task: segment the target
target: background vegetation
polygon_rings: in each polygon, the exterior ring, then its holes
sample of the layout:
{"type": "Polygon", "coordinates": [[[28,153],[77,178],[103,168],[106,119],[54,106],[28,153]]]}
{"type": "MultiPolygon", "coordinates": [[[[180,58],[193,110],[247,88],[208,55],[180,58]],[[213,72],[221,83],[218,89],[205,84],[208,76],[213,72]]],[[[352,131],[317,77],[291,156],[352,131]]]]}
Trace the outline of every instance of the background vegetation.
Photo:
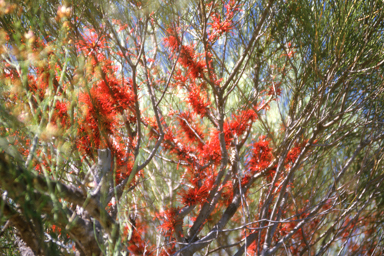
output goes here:
{"type": "Polygon", "coordinates": [[[237,0],[153,1],[78,0],[74,1],[0,1],[0,191],[0,252],[6,255],[210,255],[380,255],[384,248],[383,216],[384,198],[383,146],[384,60],[384,1],[237,0]]]}

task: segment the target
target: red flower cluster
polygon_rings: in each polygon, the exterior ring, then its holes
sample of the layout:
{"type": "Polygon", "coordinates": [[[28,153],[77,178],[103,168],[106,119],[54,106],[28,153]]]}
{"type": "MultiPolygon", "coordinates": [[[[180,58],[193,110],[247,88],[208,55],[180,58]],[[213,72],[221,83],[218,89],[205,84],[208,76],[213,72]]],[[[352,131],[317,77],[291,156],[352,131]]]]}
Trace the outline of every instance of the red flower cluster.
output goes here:
{"type": "MultiPolygon", "coordinates": [[[[129,245],[127,249],[134,255],[144,255],[144,251],[148,253],[147,243],[144,241],[143,237],[147,228],[145,224],[145,223],[137,221],[133,227],[131,240],[129,241],[129,245]]],[[[128,235],[128,227],[125,227],[124,233],[124,237],[128,235]]]]}
{"type": "Polygon", "coordinates": [[[164,41],[165,45],[169,47],[172,52],[177,52],[177,50],[179,47],[180,43],[179,39],[177,35],[177,31],[176,31],[172,28],[168,28],[167,31],[167,33],[170,35],[164,39],[164,41]]]}
{"type": "Polygon", "coordinates": [[[233,28],[232,21],[228,19],[224,19],[224,21],[221,21],[221,18],[219,14],[214,14],[212,17],[213,22],[212,23],[208,23],[208,25],[211,25],[214,32],[213,33],[209,35],[208,40],[212,42],[213,41],[221,35],[226,32],[228,32],[233,28]]]}
{"type": "Polygon", "coordinates": [[[61,234],[61,228],[55,225],[52,225],[51,227],[53,232],[60,234],[61,234]]]}
{"type": "Polygon", "coordinates": [[[188,72],[192,79],[201,78],[203,77],[203,73],[205,68],[205,64],[203,60],[197,61],[196,59],[195,52],[193,48],[193,46],[185,46],[183,45],[180,53],[179,62],[183,67],[188,69],[188,72]]]}
{"type": "Polygon", "coordinates": [[[250,161],[249,160],[248,165],[252,173],[261,171],[267,167],[268,167],[272,160],[272,148],[269,147],[269,140],[266,140],[266,136],[259,136],[259,141],[254,143],[251,151],[252,153],[250,161]]]}
{"type": "Polygon", "coordinates": [[[108,47],[105,37],[97,35],[91,31],[85,37],[86,39],[78,44],[78,50],[83,52],[87,57],[88,64],[88,84],[79,95],[79,105],[81,110],[81,114],[77,116],[79,121],[78,138],[76,143],[78,148],[87,155],[92,157],[95,149],[107,147],[111,149],[113,155],[116,156],[116,180],[118,182],[125,178],[132,170],[132,161],[133,156],[128,148],[132,148],[135,143],[132,138],[128,138],[120,136],[121,130],[126,123],[136,123],[136,118],[134,109],[135,103],[135,97],[132,85],[132,80],[123,77],[119,78],[116,75],[117,67],[113,65],[112,61],[108,59],[102,50],[108,47]],[[122,116],[125,116],[123,120],[122,116]]]}
{"type": "Polygon", "coordinates": [[[163,232],[165,236],[172,236],[175,230],[176,225],[181,224],[182,222],[182,220],[178,220],[177,217],[179,209],[180,208],[169,208],[164,211],[160,213],[156,213],[156,218],[162,221],[164,223],[158,227],[164,230],[163,231],[163,232]]]}
{"type": "Polygon", "coordinates": [[[202,145],[203,147],[203,143],[199,139],[203,140],[204,138],[204,134],[200,126],[197,125],[194,119],[194,114],[190,112],[183,112],[179,114],[180,120],[180,126],[184,132],[187,136],[188,140],[193,143],[197,143],[201,149],[202,145]]]}
{"type": "MultiPolygon", "coordinates": [[[[79,40],[77,44],[76,45],[78,51],[83,53],[87,56],[94,53],[94,54],[98,55],[102,49],[109,48],[107,41],[105,36],[101,35],[101,36],[93,29],[87,29],[83,35],[83,40],[79,40]]],[[[104,55],[100,55],[101,58],[104,55]]]]}
{"type": "Polygon", "coordinates": [[[167,31],[170,36],[164,39],[165,45],[168,46],[173,53],[176,53],[181,45],[180,54],[178,61],[182,66],[188,70],[188,74],[193,80],[197,78],[203,78],[203,73],[205,69],[205,64],[203,60],[199,61],[197,57],[194,49],[194,45],[182,45],[179,39],[175,30],[171,28],[168,28],[167,31]]]}
{"type": "Polygon", "coordinates": [[[181,198],[180,200],[183,205],[190,206],[200,203],[207,202],[206,199],[209,195],[210,187],[204,185],[199,188],[198,187],[192,188],[187,189],[189,190],[183,190],[179,192],[179,194],[181,198]]]}
{"type": "MultiPolygon", "coordinates": [[[[232,121],[228,122],[228,121],[224,123],[224,130],[223,128],[225,142],[227,149],[235,136],[239,136],[243,135],[245,131],[247,131],[252,124],[257,119],[257,115],[254,110],[249,110],[243,111],[238,115],[234,115],[232,121]]],[[[221,160],[221,148],[219,138],[219,130],[214,129],[211,133],[210,139],[204,146],[202,150],[202,155],[206,161],[211,161],[216,164],[219,164],[221,160]]]]}
{"type": "Polygon", "coordinates": [[[233,0],[230,0],[225,6],[225,16],[223,20],[222,21],[221,16],[218,12],[213,13],[212,18],[212,22],[207,24],[212,26],[211,27],[213,31],[210,35],[209,34],[208,40],[212,42],[225,33],[228,32],[234,28],[233,23],[234,14],[240,10],[240,5],[235,2],[237,1],[233,0]]]}
{"type": "Polygon", "coordinates": [[[231,180],[229,180],[221,189],[221,201],[224,202],[224,205],[227,206],[232,202],[233,198],[233,184],[231,180]]]}
{"type": "Polygon", "coordinates": [[[301,143],[295,142],[295,144],[293,148],[288,152],[285,162],[287,163],[285,164],[293,164],[296,160],[301,152],[302,148],[305,146],[308,141],[309,140],[305,140],[301,143]]]}
{"type": "Polygon", "coordinates": [[[281,94],[281,90],[280,85],[281,87],[281,82],[280,82],[278,83],[277,83],[273,85],[272,84],[269,88],[268,94],[269,96],[273,96],[275,95],[280,96],[281,94]]]}
{"type": "Polygon", "coordinates": [[[193,109],[196,113],[202,115],[200,116],[205,116],[207,112],[207,108],[210,104],[209,100],[207,98],[206,94],[201,90],[201,86],[192,86],[192,87],[189,92],[188,99],[188,101],[191,105],[193,109]]]}
{"type": "Polygon", "coordinates": [[[239,136],[243,135],[246,130],[247,132],[247,130],[257,118],[257,115],[254,110],[250,109],[244,111],[242,111],[237,115],[233,115],[232,121],[230,122],[225,122],[224,125],[224,131],[226,143],[227,145],[232,140],[234,135],[239,136]]]}
{"type": "Polygon", "coordinates": [[[62,127],[60,128],[62,128],[69,124],[68,108],[69,102],[65,102],[57,101],[55,106],[55,110],[51,118],[51,123],[55,125],[58,124],[62,127]]]}
{"type": "Polygon", "coordinates": [[[221,150],[219,138],[219,132],[218,130],[214,130],[211,132],[211,136],[210,139],[204,146],[202,151],[202,155],[204,159],[208,161],[212,161],[216,165],[220,163],[221,159],[221,150]]]}

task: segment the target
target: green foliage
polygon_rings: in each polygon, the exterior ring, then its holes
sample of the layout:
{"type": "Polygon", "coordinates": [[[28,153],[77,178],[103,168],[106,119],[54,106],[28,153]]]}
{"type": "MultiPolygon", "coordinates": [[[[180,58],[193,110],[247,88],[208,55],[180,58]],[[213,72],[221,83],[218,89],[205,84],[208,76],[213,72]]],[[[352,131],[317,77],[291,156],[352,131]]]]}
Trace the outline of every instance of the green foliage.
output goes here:
{"type": "Polygon", "coordinates": [[[239,255],[245,252],[266,255],[376,254],[383,248],[381,211],[384,207],[383,134],[384,3],[380,0],[332,1],[284,0],[236,1],[120,1],[90,0],[40,1],[0,1],[0,143],[1,228],[9,220],[10,226],[1,232],[0,244],[6,256],[17,253],[16,239],[21,237],[37,254],[58,255],[79,252],[83,255],[170,254],[196,255],[217,254],[239,255]],[[112,152],[111,162],[106,164],[98,150],[107,148],[112,152]],[[98,174],[106,165],[109,173],[98,181],[98,174]]]}

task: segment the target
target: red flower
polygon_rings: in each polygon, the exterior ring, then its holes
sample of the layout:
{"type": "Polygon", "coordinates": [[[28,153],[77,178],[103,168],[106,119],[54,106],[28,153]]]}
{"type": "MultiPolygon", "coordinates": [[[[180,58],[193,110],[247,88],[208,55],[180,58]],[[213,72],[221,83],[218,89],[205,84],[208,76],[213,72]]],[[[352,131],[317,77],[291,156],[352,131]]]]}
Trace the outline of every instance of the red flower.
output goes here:
{"type": "Polygon", "coordinates": [[[224,125],[224,131],[226,143],[228,145],[233,138],[233,135],[237,135],[238,137],[244,134],[256,119],[257,115],[254,110],[250,109],[245,111],[241,111],[239,115],[233,115],[232,121],[230,122],[226,122],[224,125]]]}
{"type": "Polygon", "coordinates": [[[169,208],[162,212],[158,214],[157,212],[156,214],[156,218],[157,218],[163,222],[164,223],[158,227],[161,228],[162,228],[165,236],[171,236],[175,230],[176,225],[181,224],[182,222],[182,220],[178,219],[178,216],[179,208],[175,208],[171,207],[173,208],[169,208]]]}
{"type": "Polygon", "coordinates": [[[165,45],[170,48],[171,51],[173,52],[177,51],[177,50],[179,46],[179,39],[177,38],[177,34],[174,30],[173,28],[169,28],[168,27],[167,32],[170,36],[164,39],[165,45]]]}
{"type": "Polygon", "coordinates": [[[294,147],[288,152],[285,162],[293,164],[296,160],[301,152],[302,148],[304,147],[308,140],[306,140],[301,143],[298,143],[296,142],[294,147]]]}
{"type": "Polygon", "coordinates": [[[181,200],[181,203],[187,206],[191,206],[196,204],[206,202],[206,198],[208,197],[210,188],[209,186],[204,184],[204,185],[199,188],[191,188],[187,190],[182,190],[184,191],[179,192],[179,194],[181,197],[180,202],[181,200]]]}
{"type": "Polygon", "coordinates": [[[55,225],[51,225],[53,226],[51,227],[53,232],[60,234],[61,234],[61,228],[55,225]]]}
{"type": "Polygon", "coordinates": [[[233,19],[236,11],[237,13],[240,9],[239,10],[240,5],[236,4],[236,1],[232,0],[225,5],[225,12],[223,20],[221,19],[221,15],[217,13],[213,13],[212,18],[212,22],[207,24],[212,26],[211,27],[213,31],[209,36],[209,41],[213,41],[225,33],[228,32],[234,28],[233,21],[233,19]]]}
{"type": "Polygon", "coordinates": [[[189,92],[188,99],[188,101],[191,105],[193,109],[196,113],[202,115],[200,116],[205,116],[207,112],[207,108],[210,104],[209,100],[208,100],[206,95],[202,93],[200,86],[193,86],[189,92]]]}
{"type": "Polygon", "coordinates": [[[232,181],[229,181],[222,187],[221,192],[221,197],[227,207],[232,202],[233,198],[233,185],[232,181]]]}
{"type": "Polygon", "coordinates": [[[272,148],[269,147],[269,142],[270,141],[266,140],[266,136],[261,136],[258,142],[253,143],[252,153],[250,161],[248,163],[249,167],[252,172],[257,172],[261,171],[267,167],[268,167],[272,160],[272,148]]]}
{"type": "Polygon", "coordinates": [[[194,119],[194,114],[190,112],[182,112],[184,113],[180,113],[179,118],[180,116],[180,126],[184,132],[187,136],[188,140],[193,143],[198,143],[201,148],[203,144],[200,140],[201,138],[201,141],[204,137],[204,134],[201,128],[196,123],[194,119]]]}
{"type": "Polygon", "coordinates": [[[275,84],[270,86],[269,88],[268,95],[271,96],[276,96],[274,95],[280,96],[281,92],[281,88],[280,87],[281,83],[277,83],[275,84]]]}
{"type": "Polygon", "coordinates": [[[83,40],[79,40],[79,41],[76,46],[78,51],[81,51],[85,53],[85,55],[88,55],[92,53],[96,53],[100,52],[101,49],[109,48],[105,36],[99,36],[94,29],[87,29],[83,35],[83,40]]]}
{"type": "MultiPolygon", "coordinates": [[[[188,70],[188,73],[193,80],[197,78],[203,78],[203,73],[205,69],[205,62],[202,60],[198,60],[194,49],[194,45],[181,45],[180,54],[178,61],[182,66],[188,70]]],[[[164,39],[165,45],[170,48],[171,52],[175,53],[178,51],[180,44],[177,34],[172,28],[168,28],[167,31],[170,35],[170,36],[164,39]]]]}
{"type": "Polygon", "coordinates": [[[219,132],[218,130],[214,130],[211,134],[211,138],[210,139],[204,146],[202,151],[204,159],[207,161],[211,161],[215,164],[219,164],[221,160],[221,150],[219,138],[219,132]]]}
{"type": "MultiPolygon", "coordinates": [[[[145,231],[146,231],[148,227],[146,227],[145,223],[140,222],[136,220],[135,226],[132,227],[132,236],[130,242],[129,240],[129,245],[127,249],[134,255],[144,255],[144,252],[148,252],[147,244],[143,238],[146,233],[145,231]]],[[[128,227],[125,227],[124,233],[124,237],[128,235],[128,227]]]]}

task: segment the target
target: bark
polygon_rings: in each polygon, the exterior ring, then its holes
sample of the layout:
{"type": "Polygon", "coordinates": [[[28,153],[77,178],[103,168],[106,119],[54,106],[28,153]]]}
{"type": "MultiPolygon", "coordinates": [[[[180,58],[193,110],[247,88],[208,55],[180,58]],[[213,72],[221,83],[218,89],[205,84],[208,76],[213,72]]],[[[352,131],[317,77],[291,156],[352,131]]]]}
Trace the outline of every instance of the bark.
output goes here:
{"type": "Polygon", "coordinates": [[[16,243],[20,251],[21,255],[33,255],[37,254],[38,255],[42,254],[41,248],[39,248],[39,241],[30,224],[16,211],[6,202],[0,197],[0,205],[3,205],[2,212],[6,218],[8,218],[10,225],[14,226],[18,230],[18,234],[16,238],[16,243]]]}
{"type": "MultiPolygon", "coordinates": [[[[47,218],[54,222],[57,226],[67,230],[76,243],[81,255],[100,255],[101,251],[98,245],[96,238],[100,239],[100,234],[94,232],[94,223],[90,220],[84,219],[74,213],[66,207],[57,207],[49,196],[34,190],[28,189],[28,182],[32,182],[37,190],[48,191],[48,184],[44,179],[10,163],[9,157],[3,154],[0,157],[0,174],[3,178],[0,181],[1,188],[7,191],[10,197],[14,202],[31,207],[31,203],[26,200],[26,195],[36,203],[41,206],[41,213],[45,213],[47,218]],[[57,215],[54,220],[53,215],[57,215]]],[[[90,214],[94,218],[102,220],[104,225],[108,228],[108,216],[111,221],[110,217],[105,211],[106,217],[100,217],[104,210],[99,208],[99,202],[91,198],[86,206],[87,197],[78,189],[74,187],[61,184],[52,180],[49,185],[53,187],[56,191],[60,191],[59,195],[67,201],[82,206],[86,205],[85,208],[90,214]]],[[[43,249],[42,242],[34,229],[32,229],[31,224],[20,214],[5,204],[3,213],[10,218],[11,222],[19,231],[21,237],[32,250],[38,255],[43,254],[43,249]]],[[[21,206],[21,211],[27,210],[21,206]]],[[[35,209],[26,209],[30,211],[35,209]]]]}

